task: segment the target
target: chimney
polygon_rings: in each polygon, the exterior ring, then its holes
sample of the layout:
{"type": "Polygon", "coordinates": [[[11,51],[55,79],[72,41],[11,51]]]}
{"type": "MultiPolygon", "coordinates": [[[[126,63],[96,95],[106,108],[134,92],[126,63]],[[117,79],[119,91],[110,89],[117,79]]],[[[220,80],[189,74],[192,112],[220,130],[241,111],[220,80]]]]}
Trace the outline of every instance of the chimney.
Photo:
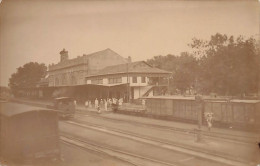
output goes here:
{"type": "Polygon", "coordinates": [[[60,62],[62,62],[68,60],[68,50],[67,52],[64,48],[60,53],[60,62]]]}
{"type": "Polygon", "coordinates": [[[128,56],[127,60],[129,64],[130,63],[132,62],[131,57],[132,56],[128,56]]]}

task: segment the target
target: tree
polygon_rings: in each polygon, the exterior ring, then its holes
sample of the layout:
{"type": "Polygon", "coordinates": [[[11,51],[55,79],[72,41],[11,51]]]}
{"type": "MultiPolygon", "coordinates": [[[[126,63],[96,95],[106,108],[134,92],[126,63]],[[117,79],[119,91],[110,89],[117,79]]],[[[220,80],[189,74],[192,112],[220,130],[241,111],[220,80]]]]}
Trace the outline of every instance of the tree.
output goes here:
{"type": "Polygon", "coordinates": [[[175,91],[177,89],[181,91],[182,93],[186,91],[186,90],[190,90],[194,88],[195,84],[196,73],[198,68],[198,64],[196,58],[190,55],[186,52],[182,52],[180,56],[171,55],[163,56],[156,56],[152,59],[148,59],[147,62],[155,67],[166,70],[172,72],[172,78],[173,78],[170,82],[170,87],[171,91],[175,91]]]}
{"type": "Polygon", "coordinates": [[[208,93],[213,92],[217,93],[221,95],[241,95],[241,94],[257,92],[257,88],[259,73],[260,64],[259,53],[257,53],[256,41],[252,38],[245,39],[241,36],[235,39],[233,36],[227,37],[229,36],[216,33],[218,34],[213,35],[209,41],[203,41],[196,39],[193,40],[192,44],[190,44],[193,50],[193,56],[199,57],[199,74],[198,76],[199,84],[203,93],[208,93]],[[199,55],[197,50],[200,50],[199,55]]]}
{"type": "Polygon", "coordinates": [[[156,56],[151,59],[148,59],[147,62],[158,68],[171,71],[173,79],[170,82],[170,86],[172,90],[177,89],[181,90],[183,92],[194,88],[197,92],[205,94],[214,93],[221,95],[240,95],[250,93],[256,93],[259,88],[260,90],[260,52],[259,46],[254,38],[245,38],[241,36],[237,37],[229,36],[217,33],[217,34],[211,36],[210,40],[205,40],[193,38],[192,43],[188,45],[192,48],[192,53],[182,53],[178,56],[173,55],[161,56],[156,56]]]}
{"type": "Polygon", "coordinates": [[[41,78],[43,78],[46,74],[47,68],[44,63],[40,64],[36,62],[31,62],[26,64],[21,67],[17,68],[17,71],[11,75],[11,77],[9,80],[9,86],[14,94],[15,94],[20,90],[28,88],[31,88],[36,86],[37,82],[39,82],[41,78]]]}
{"type": "Polygon", "coordinates": [[[177,57],[177,59],[175,71],[173,76],[174,80],[173,83],[175,84],[177,89],[179,89],[183,94],[186,90],[190,90],[195,88],[196,84],[196,79],[198,68],[198,62],[196,58],[190,55],[186,52],[182,52],[180,56],[177,57]]]}

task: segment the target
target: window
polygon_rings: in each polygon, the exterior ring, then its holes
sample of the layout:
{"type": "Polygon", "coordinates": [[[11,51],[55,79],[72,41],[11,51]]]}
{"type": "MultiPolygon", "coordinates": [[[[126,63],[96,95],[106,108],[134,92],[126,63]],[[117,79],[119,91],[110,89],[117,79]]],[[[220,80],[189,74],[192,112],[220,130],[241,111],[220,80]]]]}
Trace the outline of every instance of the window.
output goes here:
{"type": "Polygon", "coordinates": [[[122,83],[122,78],[121,77],[116,79],[116,83],[122,83]]]}
{"type": "Polygon", "coordinates": [[[133,83],[137,83],[137,77],[132,77],[132,81],[133,83]]]}
{"type": "Polygon", "coordinates": [[[122,83],[122,78],[120,77],[116,77],[118,78],[109,78],[108,83],[109,81],[109,84],[122,83]]]}
{"type": "Polygon", "coordinates": [[[91,84],[103,84],[103,79],[93,79],[92,81],[91,79],[91,84]]]}
{"type": "Polygon", "coordinates": [[[141,83],[146,83],[146,78],[145,77],[141,77],[141,83]]]}

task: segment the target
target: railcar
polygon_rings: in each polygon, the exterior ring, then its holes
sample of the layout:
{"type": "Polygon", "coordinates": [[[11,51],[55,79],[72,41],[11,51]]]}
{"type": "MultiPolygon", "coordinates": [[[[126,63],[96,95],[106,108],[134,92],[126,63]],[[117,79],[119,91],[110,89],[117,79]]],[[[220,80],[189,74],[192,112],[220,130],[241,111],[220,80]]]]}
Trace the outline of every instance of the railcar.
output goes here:
{"type": "Polygon", "coordinates": [[[29,161],[33,161],[36,159],[44,159],[46,158],[59,159],[60,155],[59,139],[58,122],[58,116],[56,111],[44,108],[36,107],[29,106],[20,104],[5,102],[7,103],[0,103],[0,153],[1,157],[8,161],[24,162],[29,161]]]}
{"type": "Polygon", "coordinates": [[[249,127],[253,127],[258,128],[260,124],[258,120],[260,117],[260,101],[258,100],[237,100],[233,99],[235,100],[219,101],[221,102],[211,101],[205,101],[205,112],[212,112],[214,116],[214,120],[223,124],[227,124],[231,126],[249,127]]]}
{"type": "Polygon", "coordinates": [[[76,106],[74,102],[74,99],[69,97],[58,97],[60,98],[55,98],[54,103],[54,109],[55,109],[59,112],[59,116],[63,118],[73,118],[75,114],[76,108],[76,106]]]}
{"type": "Polygon", "coordinates": [[[205,120],[204,113],[209,112],[213,113],[214,122],[220,125],[231,126],[247,127],[251,127],[256,128],[260,126],[258,119],[260,118],[260,100],[242,100],[210,99],[203,99],[203,103],[198,103],[194,97],[147,97],[146,105],[147,109],[146,114],[159,117],[163,117],[169,119],[176,119],[185,120],[193,122],[196,122],[198,118],[199,113],[202,117],[205,124],[205,120]],[[197,110],[202,109],[202,114],[197,110]]]}

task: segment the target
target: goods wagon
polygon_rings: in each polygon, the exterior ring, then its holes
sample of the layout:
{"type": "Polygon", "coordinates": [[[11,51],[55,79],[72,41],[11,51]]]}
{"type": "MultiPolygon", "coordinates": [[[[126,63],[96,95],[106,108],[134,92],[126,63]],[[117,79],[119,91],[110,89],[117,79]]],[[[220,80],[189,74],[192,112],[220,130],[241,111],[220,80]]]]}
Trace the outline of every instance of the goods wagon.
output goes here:
{"type": "Polygon", "coordinates": [[[164,117],[170,119],[178,119],[187,120],[195,122],[197,121],[199,115],[203,116],[204,124],[205,120],[204,115],[208,112],[213,113],[213,120],[219,124],[241,126],[258,126],[260,125],[257,119],[260,118],[260,100],[236,100],[214,99],[203,99],[202,102],[197,102],[194,97],[159,97],[150,97],[146,98],[146,110],[147,108],[146,114],[154,116],[164,117]],[[202,110],[202,113],[199,113],[198,109],[202,110]]]}
{"type": "Polygon", "coordinates": [[[59,158],[60,156],[59,140],[58,123],[58,116],[56,111],[51,110],[43,108],[29,106],[20,104],[11,103],[5,102],[7,103],[0,103],[0,156],[6,160],[20,162],[31,161],[35,159],[42,158],[59,158]]]}

